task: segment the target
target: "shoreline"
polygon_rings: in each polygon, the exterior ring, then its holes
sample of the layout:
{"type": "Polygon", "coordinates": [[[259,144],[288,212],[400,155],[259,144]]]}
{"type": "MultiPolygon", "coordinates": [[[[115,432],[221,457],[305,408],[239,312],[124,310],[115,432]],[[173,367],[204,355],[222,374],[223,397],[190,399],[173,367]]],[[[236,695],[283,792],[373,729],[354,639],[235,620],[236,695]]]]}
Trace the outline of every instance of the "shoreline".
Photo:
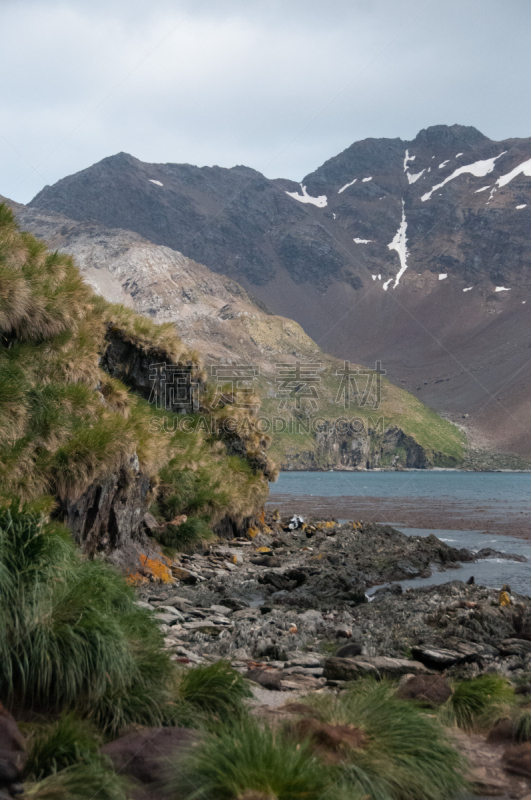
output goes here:
{"type": "Polygon", "coordinates": [[[486,473],[493,474],[497,473],[512,474],[531,474],[531,469],[490,468],[486,467],[482,469],[469,469],[461,467],[428,467],[424,468],[390,467],[374,467],[369,469],[361,467],[336,467],[332,469],[324,468],[315,468],[305,467],[303,468],[297,468],[281,469],[279,473],[284,474],[303,472],[320,473],[336,472],[343,473],[361,473],[368,474],[380,472],[417,472],[421,473],[432,472],[473,473],[486,473]]]}
{"type": "Polygon", "coordinates": [[[298,494],[280,493],[270,493],[266,506],[268,510],[278,509],[281,514],[295,513],[308,516],[330,517],[422,529],[464,531],[474,530],[486,534],[493,534],[531,540],[531,527],[528,510],[514,510],[509,501],[499,501],[493,503],[443,498],[393,497],[297,495],[298,494]]]}

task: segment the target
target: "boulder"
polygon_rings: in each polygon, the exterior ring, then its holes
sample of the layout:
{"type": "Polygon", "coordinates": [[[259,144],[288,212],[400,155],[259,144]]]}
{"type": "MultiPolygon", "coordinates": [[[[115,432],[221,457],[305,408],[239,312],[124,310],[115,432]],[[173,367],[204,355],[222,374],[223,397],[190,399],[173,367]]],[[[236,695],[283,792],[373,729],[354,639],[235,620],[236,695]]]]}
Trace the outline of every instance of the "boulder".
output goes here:
{"type": "Polygon", "coordinates": [[[446,679],[442,675],[434,674],[432,675],[417,675],[407,676],[401,681],[397,691],[398,696],[404,699],[413,700],[429,707],[439,706],[446,702],[452,694],[452,690],[446,679]]]}
{"type": "Polygon", "coordinates": [[[345,645],[338,650],[336,656],[342,658],[347,658],[362,655],[362,645],[357,642],[352,642],[346,645],[345,645]]]}
{"type": "Polygon", "coordinates": [[[348,681],[372,675],[377,678],[396,678],[408,673],[417,674],[429,674],[429,670],[419,662],[406,659],[383,657],[371,657],[360,656],[353,658],[346,658],[336,657],[327,659],[324,666],[323,678],[335,681],[339,680],[348,681]]]}
{"type": "Polygon", "coordinates": [[[291,725],[288,729],[291,736],[300,741],[309,741],[315,753],[326,763],[340,763],[348,759],[348,751],[363,749],[367,743],[367,736],[363,730],[347,725],[338,725],[328,724],[311,717],[304,717],[291,725]]]}
{"type": "Polygon", "coordinates": [[[509,772],[531,778],[531,742],[518,745],[513,745],[506,749],[503,755],[503,762],[506,770],[509,772]]]}
{"type": "Polygon", "coordinates": [[[15,796],[23,791],[21,782],[22,776],[22,771],[25,761],[25,746],[24,739],[12,715],[0,704],[0,793],[4,790],[7,795],[15,796]]]}
{"type": "Polygon", "coordinates": [[[259,582],[272,586],[278,591],[290,591],[297,587],[297,583],[295,580],[291,580],[278,573],[272,572],[268,572],[259,578],[259,582]]]}
{"type": "Polygon", "coordinates": [[[335,634],[335,638],[341,638],[350,639],[352,636],[352,630],[349,628],[342,627],[344,628],[340,628],[336,629],[335,634]]]}
{"type": "Polygon", "coordinates": [[[515,723],[509,718],[504,718],[499,720],[498,720],[490,731],[487,738],[487,742],[492,743],[508,743],[514,741],[515,729],[515,723]]]}
{"type": "Polygon", "coordinates": [[[497,645],[498,649],[502,655],[506,656],[509,655],[526,655],[531,653],[531,641],[513,638],[504,640],[497,645]]]}
{"type": "Polygon", "coordinates": [[[172,566],[172,571],[173,577],[185,584],[193,585],[197,583],[200,577],[195,573],[191,571],[181,567],[172,566]]]}
{"type": "Polygon", "coordinates": [[[276,671],[256,668],[248,670],[245,677],[267,689],[279,691],[282,690],[281,677],[280,673],[276,671]]]}
{"type": "Polygon", "coordinates": [[[427,666],[431,668],[443,670],[452,666],[462,660],[464,660],[464,656],[460,653],[456,651],[448,649],[425,646],[416,646],[412,648],[412,654],[414,658],[427,666]]]}
{"type": "Polygon", "coordinates": [[[141,731],[124,736],[103,746],[100,751],[110,758],[116,771],[134,780],[139,788],[134,794],[135,798],[159,797],[159,794],[146,793],[143,788],[157,787],[168,778],[172,768],[179,759],[185,756],[198,740],[198,732],[182,728],[166,727],[168,728],[146,728],[141,731]]]}

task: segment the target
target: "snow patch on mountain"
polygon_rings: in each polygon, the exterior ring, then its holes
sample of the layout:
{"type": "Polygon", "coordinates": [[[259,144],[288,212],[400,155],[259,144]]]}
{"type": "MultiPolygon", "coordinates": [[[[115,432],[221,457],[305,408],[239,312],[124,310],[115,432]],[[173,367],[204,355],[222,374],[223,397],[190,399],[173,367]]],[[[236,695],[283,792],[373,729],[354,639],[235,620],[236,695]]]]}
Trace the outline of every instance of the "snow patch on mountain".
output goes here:
{"type": "Polygon", "coordinates": [[[501,176],[496,182],[496,183],[500,188],[508,184],[515,177],[520,174],[523,174],[524,176],[531,177],[531,158],[516,167],[511,171],[505,175],[501,176]]]}
{"type": "MultiPolygon", "coordinates": [[[[388,244],[388,249],[397,251],[400,261],[400,269],[396,276],[394,286],[395,289],[407,268],[407,254],[408,256],[406,230],[407,232],[407,223],[405,213],[404,200],[402,200],[402,216],[401,223],[391,243],[388,244]]],[[[384,283],[384,289],[388,288],[384,283]]]]}
{"type": "Polygon", "coordinates": [[[439,281],[445,280],[448,276],[448,274],[446,273],[440,273],[438,277],[439,281]]]}
{"type": "Polygon", "coordinates": [[[328,196],[324,195],[317,197],[313,197],[308,194],[306,190],[306,186],[300,184],[302,192],[302,195],[296,192],[290,192],[286,191],[287,195],[303,203],[308,204],[312,204],[320,208],[326,207],[328,202],[326,197],[328,196]]]}
{"type": "Polygon", "coordinates": [[[439,165],[439,169],[443,168],[448,164],[450,159],[444,161],[440,164],[439,165]]]}
{"type": "Polygon", "coordinates": [[[495,288],[495,292],[510,291],[511,289],[506,287],[498,286],[496,287],[495,288]]]}
{"type": "Polygon", "coordinates": [[[358,238],[354,238],[353,241],[358,244],[365,244],[370,243],[374,240],[370,240],[358,238]]]}
{"type": "Polygon", "coordinates": [[[476,190],[475,193],[480,193],[485,191],[490,188],[490,185],[486,185],[476,190]]]}
{"type": "Polygon", "coordinates": [[[517,205],[516,208],[517,209],[519,210],[524,208],[528,205],[526,204],[520,204],[522,205],[517,205]]]}
{"type": "Polygon", "coordinates": [[[414,161],[416,157],[415,155],[411,156],[409,155],[409,151],[410,150],[406,149],[403,164],[404,172],[408,172],[408,162],[410,161],[414,161]]]}
{"type": "Polygon", "coordinates": [[[371,180],[372,180],[372,176],[364,178],[363,177],[362,182],[367,182],[371,180]]]}
{"type": "Polygon", "coordinates": [[[153,179],[149,179],[149,183],[150,182],[158,186],[162,187],[163,185],[163,183],[157,180],[153,179]]]}
{"type": "MultiPolygon", "coordinates": [[[[431,199],[433,193],[445,185],[452,180],[463,174],[469,173],[476,177],[484,177],[494,170],[497,159],[498,159],[508,151],[504,151],[497,156],[489,159],[478,161],[458,168],[442,182],[433,187],[430,191],[423,195],[420,199],[424,202],[431,199]]],[[[530,162],[525,162],[531,164],[531,159],[530,162]]]]}
{"type": "Polygon", "coordinates": [[[338,190],[338,194],[342,193],[343,192],[348,188],[354,184],[357,180],[357,177],[350,182],[344,185],[343,187],[338,190]]]}
{"type": "Polygon", "coordinates": [[[472,290],[474,288],[472,287],[466,287],[468,288],[463,288],[463,292],[467,292],[472,290]]]}
{"type": "Polygon", "coordinates": [[[406,174],[408,179],[408,183],[411,184],[415,183],[423,174],[425,172],[425,168],[418,173],[412,174],[408,172],[406,172],[406,174]]]}
{"type": "Polygon", "coordinates": [[[386,292],[388,288],[388,287],[392,280],[392,278],[389,279],[383,283],[383,288],[386,292]]]}
{"type": "Polygon", "coordinates": [[[455,158],[458,158],[464,154],[461,152],[457,154],[456,154],[455,158]]]}

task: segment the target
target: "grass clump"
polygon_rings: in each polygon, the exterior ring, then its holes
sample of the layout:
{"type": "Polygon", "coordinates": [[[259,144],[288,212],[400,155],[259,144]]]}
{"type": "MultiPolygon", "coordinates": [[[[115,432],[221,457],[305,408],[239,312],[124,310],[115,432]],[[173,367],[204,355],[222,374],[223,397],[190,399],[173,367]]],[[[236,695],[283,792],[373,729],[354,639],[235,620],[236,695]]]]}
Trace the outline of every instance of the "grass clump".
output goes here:
{"type": "Polygon", "coordinates": [[[182,798],[183,794],[189,800],[323,800],[327,798],[336,800],[338,794],[330,794],[333,783],[332,775],[315,757],[306,743],[298,744],[279,732],[275,733],[252,718],[246,716],[231,726],[225,726],[213,734],[207,735],[203,743],[191,757],[185,778],[180,774],[171,781],[169,786],[170,796],[182,798]]]}
{"type": "Polygon", "coordinates": [[[453,695],[440,712],[447,721],[454,721],[457,726],[467,731],[476,731],[487,730],[499,718],[507,715],[516,700],[513,688],[506,679],[496,675],[482,675],[476,678],[459,682],[455,686],[453,695]]]}
{"type": "Polygon", "coordinates": [[[208,542],[214,540],[214,534],[208,523],[203,519],[196,517],[189,517],[187,520],[179,525],[168,524],[164,530],[158,537],[159,542],[171,550],[176,551],[184,551],[192,548],[203,542],[208,542]]]}
{"type": "Polygon", "coordinates": [[[338,782],[348,789],[374,800],[451,800],[464,786],[462,759],[450,743],[440,723],[414,704],[397,698],[392,683],[385,682],[359,681],[341,697],[334,699],[317,697],[309,701],[318,712],[322,720],[330,724],[352,726],[363,732],[366,737],[366,745],[347,752],[344,764],[338,767],[338,782]]]}
{"type": "Polygon", "coordinates": [[[113,733],[128,723],[158,725],[171,720],[174,668],[164,650],[162,637],[150,613],[136,606],[134,592],[111,566],[98,560],[88,562],[80,556],[67,530],[58,524],[47,524],[41,515],[8,509],[0,512],[0,694],[6,706],[18,711],[49,713],[73,712],[90,720],[101,730],[113,733]]]}
{"type": "Polygon", "coordinates": [[[97,757],[99,738],[94,728],[89,722],[77,718],[71,714],[64,714],[56,721],[50,724],[33,726],[28,736],[27,759],[24,770],[27,779],[39,781],[52,774],[81,762],[87,763],[97,757]]]}
{"type": "Polygon", "coordinates": [[[183,676],[178,689],[181,702],[193,707],[199,711],[213,716],[224,717],[228,714],[237,714],[244,709],[243,700],[253,696],[246,680],[227,662],[221,660],[209,665],[201,665],[188,670],[183,676]]]}
{"type": "Polygon", "coordinates": [[[127,800],[130,796],[129,782],[114,771],[107,760],[103,758],[96,758],[87,763],[81,763],[51,774],[42,780],[35,783],[26,783],[24,797],[33,800],[127,800]]]}
{"type": "Polygon", "coordinates": [[[522,743],[531,741],[531,713],[526,710],[522,710],[516,717],[514,724],[514,738],[517,743],[522,743]]]}

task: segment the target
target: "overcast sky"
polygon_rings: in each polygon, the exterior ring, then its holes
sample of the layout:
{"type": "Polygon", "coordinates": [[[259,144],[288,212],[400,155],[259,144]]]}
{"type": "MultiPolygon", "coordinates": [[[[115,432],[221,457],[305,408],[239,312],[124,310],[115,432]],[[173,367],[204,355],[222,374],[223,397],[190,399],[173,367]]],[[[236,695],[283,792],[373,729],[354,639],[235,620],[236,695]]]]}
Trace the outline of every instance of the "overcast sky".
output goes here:
{"type": "Polygon", "coordinates": [[[413,138],[419,129],[438,123],[474,125],[493,139],[531,136],[531,0],[243,0],[0,0],[0,194],[27,203],[43,186],[123,150],[145,161],[230,166],[244,163],[272,177],[299,179],[353,142],[370,136],[413,138]]]}

